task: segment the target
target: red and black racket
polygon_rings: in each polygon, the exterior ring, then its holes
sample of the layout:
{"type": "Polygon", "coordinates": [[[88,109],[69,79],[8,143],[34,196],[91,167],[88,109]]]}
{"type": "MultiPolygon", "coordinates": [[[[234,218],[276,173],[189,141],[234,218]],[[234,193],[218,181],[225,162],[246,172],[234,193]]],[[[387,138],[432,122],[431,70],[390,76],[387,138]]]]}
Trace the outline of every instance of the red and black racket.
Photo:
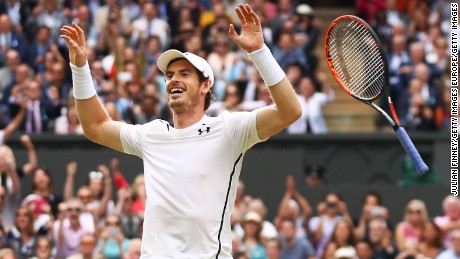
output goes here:
{"type": "Polygon", "coordinates": [[[389,121],[402,145],[412,161],[417,171],[420,175],[425,174],[429,169],[421,157],[404,128],[401,126],[393,104],[390,97],[389,76],[387,61],[383,46],[373,29],[363,20],[355,16],[350,15],[347,15],[336,18],[331,24],[326,33],[325,42],[325,46],[326,57],[329,68],[335,79],[344,90],[350,95],[356,99],[369,105],[379,112],[389,121]],[[381,96],[385,91],[391,112],[391,116],[373,102],[381,96]]]}

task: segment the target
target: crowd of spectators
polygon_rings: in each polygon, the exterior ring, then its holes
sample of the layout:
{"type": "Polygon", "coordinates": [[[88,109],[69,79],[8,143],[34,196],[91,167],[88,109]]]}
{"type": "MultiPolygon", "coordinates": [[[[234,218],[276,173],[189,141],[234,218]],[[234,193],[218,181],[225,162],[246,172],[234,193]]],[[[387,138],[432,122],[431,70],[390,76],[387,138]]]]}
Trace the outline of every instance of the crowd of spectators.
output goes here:
{"type": "MultiPolygon", "coordinates": [[[[262,198],[252,196],[245,189],[245,184],[239,180],[231,220],[233,257],[241,259],[339,259],[427,259],[451,259],[460,257],[460,198],[448,194],[442,201],[443,215],[431,215],[424,201],[417,199],[409,200],[405,207],[403,219],[390,218],[393,212],[386,206],[378,193],[371,191],[365,194],[361,202],[361,212],[353,215],[349,211],[350,201],[346,201],[339,193],[329,192],[316,204],[312,204],[302,193],[301,188],[328,185],[322,179],[322,167],[311,165],[305,168],[304,182],[296,183],[293,176],[287,176],[284,193],[279,193],[279,203],[272,219],[268,217],[267,206],[262,198]]],[[[28,135],[23,135],[20,140],[27,152],[27,162],[23,165],[18,165],[12,150],[6,145],[0,146],[0,169],[2,173],[0,189],[0,258],[37,258],[41,259],[58,258],[117,258],[130,259],[139,258],[141,250],[142,231],[148,231],[148,226],[143,227],[143,216],[145,208],[146,196],[143,173],[139,173],[130,184],[125,176],[134,172],[122,171],[119,159],[112,159],[108,165],[101,164],[91,172],[81,172],[76,161],[69,162],[62,170],[67,173],[62,193],[57,192],[50,172],[45,168],[39,167],[34,145],[28,135]],[[21,181],[27,177],[31,178],[31,188],[21,188],[21,181]],[[84,185],[76,186],[75,177],[86,180],[84,185]]]]}
{"type": "MultiPolygon", "coordinates": [[[[191,0],[154,1],[140,0],[3,0],[0,4],[0,144],[4,143],[16,130],[26,134],[54,133],[59,134],[82,134],[72,95],[72,86],[66,44],[58,38],[61,25],[77,22],[87,34],[88,60],[97,94],[114,120],[142,124],[157,118],[172,122],[166,99],[164,79],[156,66],[156,59],[166,49],[173,48],[198,54],[208,60],[215,73],[214,95],[216,99],[208,110],[208,115],[217,115],[224,111],[248,111],[271,104],[272,100],[257,71],[243,50],[237,49],[227,35],[228,25],[238,23],[233,8],[243,1],[191,0]]],[[[19,138],[27,152],[27,164],[16,165],[14,153],[7,145],[0,145],[0,210],[1,214],[0,258],[139,258],[144,206],[146,198],[143,174],[139,174],[131,184],[127,182],[116,159],[87,174],[87,185],[75,187],[74,178],[79,175],[77,162],[68,163],[63,193],[56,193],[50,173],[46,168],[40,168],[34,146],[27,134],[19,138]],[[31,177],[33,184],[31,189],[21,191],[21,179],[31,177]]],[[[389,222],[390,211],[384,207],[378,194],[370,193],[364,197],[361,215],[349,215],[345,201],[336,193],[328,193],[319,204],[313,205],[297,191],[293,177],[287,177],[285,194],[280,194],[281,203],[274,219],[268,219],[263,199],[244,194],[244,184],[240,182],[232,216],[234,258],[457,258],[460,254],[460,199],[449,195],[443,202],[444,215],[431,216],[422,200],[412,200],[407,205],[404,218],[394,227],[389,222]]],[[[403,125],[412,130],[446,130],[450,111],[449,84],[449,43],[447,39],[450,17],[449,1],[356,0],[356,12],[373,26],[385,45],[391,76],[392,97],[403,125]]],[[[247,0],[261,19],[265,41],[296,90],[303,109],[302,117],[285,131],[290,134],[327,133],[322,107],[334,100],[335,94],[326,71],[321,71],[315,51],[320,33],[325,28],[307,1],[283,0],[274,1],[247,0]]],[[[305,185],[325,184],[318,181],[321,169],[309,170],[305,185]]]]}

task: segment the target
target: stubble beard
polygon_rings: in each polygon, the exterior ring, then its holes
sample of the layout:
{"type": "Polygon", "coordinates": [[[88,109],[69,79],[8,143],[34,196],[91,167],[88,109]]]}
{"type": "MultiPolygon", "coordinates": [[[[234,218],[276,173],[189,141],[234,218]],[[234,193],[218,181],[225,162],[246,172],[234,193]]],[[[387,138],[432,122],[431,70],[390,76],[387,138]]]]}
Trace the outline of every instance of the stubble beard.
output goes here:
{"type": "Polygon", "coordinates": [[[169,104],[170,108],[175,112],[173,113],[180,115],[180,114],[184,114],[188,112],[193,110],[194,107],[198,104],[199,100],[199,92],[195,93],[194,93],[189,96],[184,98],[186,100],[174,100],[169,102],[169,104]]]}

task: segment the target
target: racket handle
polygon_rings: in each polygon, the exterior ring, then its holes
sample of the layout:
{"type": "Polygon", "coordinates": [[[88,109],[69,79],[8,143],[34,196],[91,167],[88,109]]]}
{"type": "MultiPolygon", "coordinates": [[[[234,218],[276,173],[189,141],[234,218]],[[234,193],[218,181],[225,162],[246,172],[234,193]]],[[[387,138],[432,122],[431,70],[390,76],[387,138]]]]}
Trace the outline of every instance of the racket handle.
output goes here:
{"type": "Polygon", "coordinates": [[[419,153],[414,145],[412,141],[403,127],[399,127],[396,131],[396,135],[400,141],[406,152],[409,156],[419,175],[422,175],[428,172],[429,168],[424,162],[421,157],[419,153]]]}

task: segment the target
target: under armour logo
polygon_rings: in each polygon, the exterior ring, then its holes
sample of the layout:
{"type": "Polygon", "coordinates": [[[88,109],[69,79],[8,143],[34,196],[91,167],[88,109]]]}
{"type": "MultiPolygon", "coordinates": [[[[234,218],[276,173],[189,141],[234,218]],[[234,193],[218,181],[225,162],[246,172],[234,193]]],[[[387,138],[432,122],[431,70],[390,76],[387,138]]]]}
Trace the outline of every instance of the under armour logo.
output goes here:
{"type": "MultiPolygon", "coordinates": [[[[198,129],[199,135],[203,135],[201,134],[205,132],[208,133],[210,132],[210,127],[203,127],[205,128],[200,128],[198,129]]],[[[206,124],[201,124],[204,125],[206,124]]]]}

